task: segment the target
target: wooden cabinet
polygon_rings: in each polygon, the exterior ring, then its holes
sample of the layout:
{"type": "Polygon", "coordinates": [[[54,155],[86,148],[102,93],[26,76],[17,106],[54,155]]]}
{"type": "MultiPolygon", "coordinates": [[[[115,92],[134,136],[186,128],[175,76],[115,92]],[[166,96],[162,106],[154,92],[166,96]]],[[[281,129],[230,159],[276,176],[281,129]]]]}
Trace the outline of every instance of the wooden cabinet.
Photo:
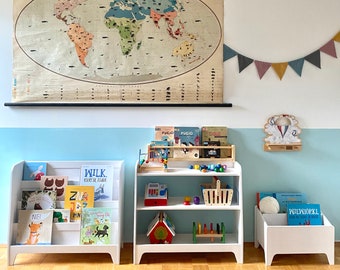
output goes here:
{"type": "MultiPolygon", "coordinates": [[[[120,264],[120,252],[122,245],[123,200],[124,176],[124,161],[43,161],[47,163],[47,175],[67,175],[69,178],[69,184],[78,184],[82,165],[112,165],[114,169],[114,190],[112,200],[108,201],[95,202],[95,207],[105,206],[113,208],[113,236],[112,243],[108,245],[80,245],[80,222],[58,223],[54,223],[52,229],[52,244],[40,246],[38,245],[16,245],[16,240],[18,220],[18,209],[20,205],[21,195],[21,191],[26,189],[39,189],[39,182],[35,181],[22,181],[24,161],[22,161],[13,166],[11,177],[11,194],[8,241],[8,265],[13,265],[17,254],[22,253],[109,253],[114,263],[120,264]]],[[[63,201],[57,204],[57,208],[63,208],[63,201]]]]}
{"type": "Polygon", "coordinates": [[[210,171],[206,172],[188,168],[195,164],[202,163],[206,164],[211,163],[223,163],[223,160],[212,159],[203,161],[196,158],[196,161],[174,160],[169,160],[167,171],[161,170],[155,170],[143,171],[139,170],[139,161],[136,166],[134,193],[135,198],[134,207],[134,239],[133,250],[134,254],[133,258],[134,264],[139,264],[144,253],[190,252],[233,252],[238,263],[243,263],[243,210],[242,187],[242,174],[241,165],[237,162],[228,162],[227,169],[223,172],[210,171]],[[148,226],[151,221],[159,211],[165,212],[172,220],[175,226],[175,233],[171,244],[151,244],[147,236],[148,226]],[[211,183],[214,177],[219,179],[222,183],[226,184],[233,189],[233,197],[230,205],[206,205],[203,200],[201,186],[205,183],[211,183]],[[167,205],[163,206],[144,206],[144,200],[145,186],[149,183],[157,183],[166,184],[168,189],[168,198],[167,205]],[[193,227],[194,223],[207,224],[207,226],[224,223],[226,232],[224,242],[218,238],[207,237],[203,238],[198,237],[194,242],[193,227]],[[187,205],[183,203],[186,196],[192,197],[196,196],[200,196],[200,203],[187,205]]]}

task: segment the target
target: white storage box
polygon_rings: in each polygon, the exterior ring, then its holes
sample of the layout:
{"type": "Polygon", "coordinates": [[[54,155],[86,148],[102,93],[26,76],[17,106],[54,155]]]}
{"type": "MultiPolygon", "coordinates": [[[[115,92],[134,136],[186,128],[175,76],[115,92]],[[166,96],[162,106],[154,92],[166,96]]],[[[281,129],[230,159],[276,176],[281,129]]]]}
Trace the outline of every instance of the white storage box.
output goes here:
{"type": "Polygon", "coordinates": [[[283,213],[281,214],[262,214],[256,205],[255,207],[255,247],[259,247],[260,244],[263,247],[265,256],[265,265],[271,265],[273,258],[276,254],[309,254],[324,253],[327,257],[330,265],[334,265],[334,227],[323,214],[323,225],[319,226],[318,225],[306,226],[287,226],[287,215],[283,213]]]}

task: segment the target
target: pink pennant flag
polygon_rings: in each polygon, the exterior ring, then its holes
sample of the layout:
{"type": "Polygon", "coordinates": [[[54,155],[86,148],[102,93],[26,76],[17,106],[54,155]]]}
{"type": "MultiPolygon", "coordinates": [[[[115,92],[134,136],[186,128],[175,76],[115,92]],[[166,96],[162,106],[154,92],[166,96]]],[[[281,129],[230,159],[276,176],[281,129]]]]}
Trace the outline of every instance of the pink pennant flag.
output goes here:
{"type": "Polygon", "coordinates": [[[256,60],[255,59],[255,64],[258,74],[260,78],[261,80],[262,78],[271,66],[271,64],[269,63],[256,60]]]}
{"type": "Polygon", "coordinates": [[[335,58],[337,58],[337,55],[334,43],[334,40],[332,39],[323,46],[320,49],[320,51],[325,53],[335,58]]]}

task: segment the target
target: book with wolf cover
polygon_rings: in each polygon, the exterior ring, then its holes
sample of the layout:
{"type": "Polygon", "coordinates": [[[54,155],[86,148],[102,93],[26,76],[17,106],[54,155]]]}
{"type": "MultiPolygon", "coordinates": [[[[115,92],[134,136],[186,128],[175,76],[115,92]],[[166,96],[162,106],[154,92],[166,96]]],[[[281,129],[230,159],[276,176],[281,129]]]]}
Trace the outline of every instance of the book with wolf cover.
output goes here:
{"type": "MultiPolygon", "coordinates": [[[[226,146],[228,145],[227,138],[228,134],[228,130],[227,127],[223,126],[203,126],[201,129],[201,145],[208,144],[210,144],[207,142],[220,142],[220,146],[226,146]]],[[[223,158],[227,158],[231,156],[231,150],[229,149],[221,149],[220,153],[220,157],[223,158]]]]}
{"type": "Polygon", "coordinates": [[[94,207],[94,186],[85,186],[71,185],[67,185],[65,189],[65,195],[64,208],[66,209],[70,209],[70,220],[71,222],[80,221],[81,219],[82,210],[85,208],[90,208],[94,207]]]}
{"type": "Polygon", "coordinates": [[[112,231],[113,209],[108,207],[98,207],[94,208],[84,208],[82,214],[81,222],[80,239],[80,244],[87,245],[104,245],[112,243],[112,231]]]}
{"type": "Polygon", "coordinates": [[[114,181],[114,165],[97,164],[99,165],[85,165],[81,166],[81,170],[80,185],[87,186],[94,186],[94,201],[107,201],[113,199],[114,181]]]}
{"type": "Polygon", "coordinates": [[[49,210],[19,210],[18,219],[18,226],[17,231],[16,244],[21,245],[47,245],[51,244],[52,230],[53,210],[51,209],[49,210]]]}

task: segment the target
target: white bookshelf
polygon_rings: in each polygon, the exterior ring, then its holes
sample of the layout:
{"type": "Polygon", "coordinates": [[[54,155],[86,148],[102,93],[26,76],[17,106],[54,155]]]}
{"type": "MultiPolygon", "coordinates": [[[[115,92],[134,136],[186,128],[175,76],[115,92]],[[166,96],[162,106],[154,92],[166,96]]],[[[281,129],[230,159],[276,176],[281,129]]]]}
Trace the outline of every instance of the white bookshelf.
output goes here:
{"type": "MultiPolygon", "coordinates": [[[[26,189],[39,189],[39,183],[36,181],[22,181],[23,169],[25,161],[21,161],[13,166],[11,176],[11,193],[8,240],[8,265],[13,265],[18,254],[23,253],[109,253],[114,264],[120,264],[120,251],[122,247],[123,213],[124,177],[124,161],[118,160],[112,161],[42,161],[47,163],[47,175],[58,175],[62,176],[67,175],[69,184],[79,184],[81,165],[113,165],[114,169],[114,188],[112,200],[108,201],[95,202],[95,207],[109,207],[113,208],[113,227],[112,234],[113,236],[112,243],[108,245],[80,245],[80,222],[58,223],[54,223],[52,229],[52,245],[16,245],[16,240],[18,220],[18,210],[20,206],[21,195],[21,191],[26,189]]],[[[63,202],[57,204],[57,208],[63,208],[63,202]]]]}
{"type": "MultiPolygon", "coordinates": [[[[223,172],[203,172],[188,168],[188,164],[192,163],[192,161],[169,161],[168,167],[167,171],[138,171],[138,161],[136,167],[134,194],[135,198],[134,211],[134,229],[133,260],[134,264],[139,264],[144,253],[199,252],[233,252],[238,263],[243,263],[243,209],[242,186],[242,174],[241,165],[237,162],[228,163],[228,169],[223,172]],[[233,200],[231,205],[205,205],[202,197],[199,204],[184,205],[183,202],[184,195],[191,196],[200,195],[200,183],[210,183],[213,176],[217,176],[221,181],[230,185],[234,190],[233,200]],[[176,232],[171,244],[151,244],[147,235],[147,227],[148,223],[158,211],[164,211],[170,216],[174,223],[176,228],[176,232]],[[197,243],[193,243],[192,223],[198,221],[207,222],[207,220],[216,223],[223,222],[229,225],[226,231],[225,243],[218,240],[212,242],[198,240],[197,243]],[[164,183],[168,185],[168,202],[166,206],[144,206],[144,193],[145,185],[150,182],[164,183]]],[[[223,163],[223,161],[210,159],[211,163],[223,163]]],[[[196,162],[203,162],[207,165],[207,160],[202,161],[196,160],[196,162]]]]}

